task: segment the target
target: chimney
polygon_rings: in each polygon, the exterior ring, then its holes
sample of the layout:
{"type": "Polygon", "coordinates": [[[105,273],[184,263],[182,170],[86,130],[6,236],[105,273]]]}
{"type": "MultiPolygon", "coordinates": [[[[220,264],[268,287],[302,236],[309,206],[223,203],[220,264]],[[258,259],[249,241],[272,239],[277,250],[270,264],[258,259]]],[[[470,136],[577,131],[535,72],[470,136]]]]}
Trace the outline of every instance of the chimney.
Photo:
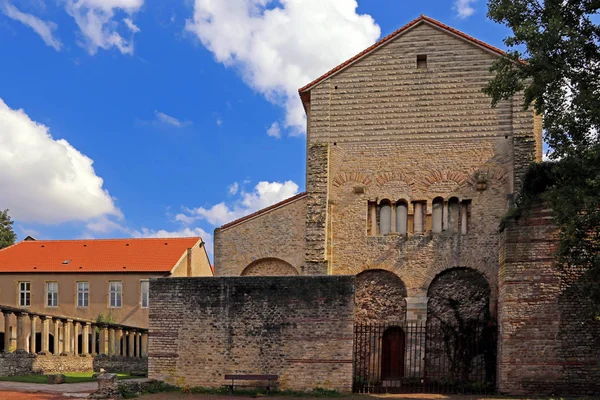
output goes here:
{"type": "Polygon", "coordinates": [[[187,276],[190,277],[192,276],[192,250],[193,249],[189,248],[187,250],[187,276]]]}

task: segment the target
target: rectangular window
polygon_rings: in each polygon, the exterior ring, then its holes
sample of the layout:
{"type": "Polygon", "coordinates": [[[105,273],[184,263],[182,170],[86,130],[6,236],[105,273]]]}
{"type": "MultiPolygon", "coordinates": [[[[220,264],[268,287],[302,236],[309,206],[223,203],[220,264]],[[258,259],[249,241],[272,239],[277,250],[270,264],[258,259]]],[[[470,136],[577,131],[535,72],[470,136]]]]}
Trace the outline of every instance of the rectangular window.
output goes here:
{"type": "Polygon", "coordinates": [[[149,306],[149,281],[141,281],[141,307],[144,308],[148,308],[149,306]]]}
{"type": "Polygon", "coordinates": [[[77,307],[88,307],[89,305],[89,282],[77,282],[77,307]]]}
{"type": "Polygon", "coordinates": [[[58,305],[58,283],[56,282],[46,282],[46,306],[49,307],[57,307],[58,305]]]}
{"type": "Polygon", "coordinates": [[[109,308],[118,308],[122,307],[122,281],[109,281],[109,308]]]}
{"type": "Polygon", "coordinates": [[[19,306],[22,307],[30,307],[31,303],[31,283],[29,282],[19,282],[19,306]]]}
{"type": "Polygon", "coordinates": [[[427,69],[427,55],[417,55],[417,68],[420,69],[427,69]]]}

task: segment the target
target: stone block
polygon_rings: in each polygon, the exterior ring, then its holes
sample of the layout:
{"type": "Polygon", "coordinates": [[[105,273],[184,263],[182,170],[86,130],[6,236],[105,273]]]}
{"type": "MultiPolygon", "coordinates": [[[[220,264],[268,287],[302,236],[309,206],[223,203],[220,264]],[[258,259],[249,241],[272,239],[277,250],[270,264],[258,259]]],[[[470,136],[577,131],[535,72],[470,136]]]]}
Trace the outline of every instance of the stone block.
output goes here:
{"type": "Polygon", "coordinates": [[[99,375],[98,375],[97,379],[98,385],[98,390],[101,391],[107,389],[116,389],[117,387],[116,382],[117,384],[117,374],[109,373],[103,373],[99,375]]]}

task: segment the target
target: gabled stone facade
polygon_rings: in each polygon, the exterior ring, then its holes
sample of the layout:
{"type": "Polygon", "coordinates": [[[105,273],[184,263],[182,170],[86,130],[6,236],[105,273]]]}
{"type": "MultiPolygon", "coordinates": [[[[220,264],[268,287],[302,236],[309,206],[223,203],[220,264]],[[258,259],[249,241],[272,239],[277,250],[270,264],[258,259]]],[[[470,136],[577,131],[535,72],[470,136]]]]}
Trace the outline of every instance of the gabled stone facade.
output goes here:
{"type": "Polygon", "coordinates": [[[499,243],[498,223],[511,202],[526,167],[532,162],[541,160],[541,123],[532,111],[523,111],[520,98],[502,102],[494,108],[482,89],[492,76],[489,69],[503,52],[427,17],[421,17],[300,90],[307,116],[307,192],[302,198],[250,218],[234,222],[215,234],[215,275],[238,275],[258,259],[282,260],[304,275],[355,274],[374,269],[388,271],[399,277],[406,291],[406,315],[410,321],[426,319],[428,287],[438,275],[453,268],[466,268],[480,272],[490,285],[490,308],[494,315],[496,302],[499,243]]]}

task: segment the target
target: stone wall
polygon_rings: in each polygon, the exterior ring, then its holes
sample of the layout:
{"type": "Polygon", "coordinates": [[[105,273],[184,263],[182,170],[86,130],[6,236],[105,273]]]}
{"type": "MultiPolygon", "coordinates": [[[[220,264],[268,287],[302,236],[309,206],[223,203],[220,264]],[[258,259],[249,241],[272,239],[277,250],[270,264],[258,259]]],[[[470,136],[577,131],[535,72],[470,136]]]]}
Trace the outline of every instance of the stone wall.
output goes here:
{"type": "MultiPolygon", "coordinates": [[[[276,259],[280,265],[286,264],[292,267],[296,274],[300,272],[304,259],[306,196],[301,194],[272,207],[266,211],[215,230],[214,262],[215,262],[215,276],[239,276],[243,274],[245,269],[253,264],[249,271],[256,268],[257,264],[273,263],[276,259]]],[[[267,268],[267,273],[288,275],[294,272],[288,268],[267,268]]]]}
{"type": "Polygon", "coordinates": [[[133,357],[115,356],[99,355],[94,357],[93,364],[93,369],[96,373],[102,369],[108,372],[144,372],[148,370],[148,359],[145,357],[133,357]]]}
{"type": "Polygon", "coordinates": [[[480,91],[492,76],[489,69],[498,56],[443,30],[426,23],[421,23],[313,87],[310,92],[308,120],[307,169],[307,264],[312,261],[324,264],[317,272],[326,270],[333,274],[356,274],[369,269],[385,269],[398,275],[406,285],[408,296],[423,299],[430,283],[441,271],[455,267],[467,267],[483,273],[491,286],[492,298],[495,298],[499,238],[497,227],[526,165],[540,157],[541,138],[538,121],[532,111],[521,111],[519,98],[502,102],[492,109],[489,97],[480,91]],[[414,201],[426,203],[426,235],[415,235],[381,234],[372,231],[369,204],[381,204],[383,200],[408,202],[409,229],[415,214],[414,201]],[[432,200],[441,196],[446,203],[452,198],[468,202],[468,231],[429,235],[432,225],[432,200]],[[416,55],[427,55],[427,69],[416,68],[416,55]]]}
{"type": "Polygon", "coordinates": [[[504,232],[500,256],[501,260],[499,278],[499,327],[498,388],[500,392],[513,395],[530,394],[543,395],[600,394],[600,321],[594,319],[588,297],[583,292],[582,287],[586,280],[585,270],[563,269],[554,265],[554,254],[557,242],[556,229],[552,222],[550,210],[537,205],[519,219],[510,221],[504,232]]]}
{"type": "Polygon", "coordinates": [[[2,352],[0,355],[0,376],[18,376],[36,374],[51,374],[71,372],[86,372],[99,371],[101,367],[110,372],[124,372],[147,371],[148,358],[126,357],[90,356],[70,355],[34,354],[13,352],[9,353],[2,352]]]}
{"type": "Polygon", "coordinates": [[[14,353],[0,353],[0,376],[13,376],[37,374],[50,374],[72,372],[91,372],[93,369],[93,356],[84,357],[71,355],[67,356],[51,355],[40,355],[24,353],[14,353]]]}
{"type": "Polygon", "coordinates": [[[151,281],[151,299],[149,349],[149,377],[166,381],[175,385],[217,387],[224,384],[224,374],[278,374],[281,389],[303,390],[318,387],[350,392],[352,384],[354,277],[227,277],[221,278],[161,279],[151,281]]]}
{"type": "Polygon", "coordinates": [[[401,324],[405,321],[406,311],[406,287],[400,278],[394,274],[390,272],[382,270],[369,270],[361,273],[356,277],[356,289],[355,320],[360,323],[369,322],[395,322],[401,324]]]}

